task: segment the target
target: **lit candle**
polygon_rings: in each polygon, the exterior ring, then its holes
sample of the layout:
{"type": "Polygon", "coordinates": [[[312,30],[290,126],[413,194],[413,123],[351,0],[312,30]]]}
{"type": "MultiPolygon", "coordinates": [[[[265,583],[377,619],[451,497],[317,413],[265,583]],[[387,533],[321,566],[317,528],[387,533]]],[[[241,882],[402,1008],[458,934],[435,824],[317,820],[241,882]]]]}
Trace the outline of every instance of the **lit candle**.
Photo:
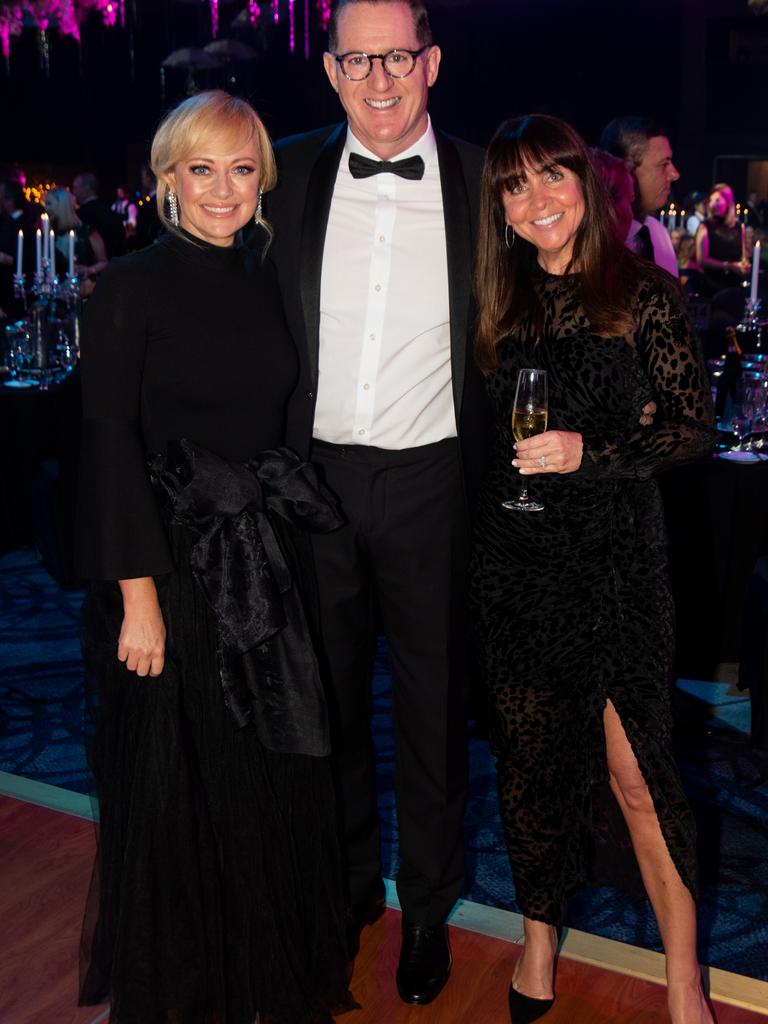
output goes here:
{"type": "Polygon", "coordinates": [[[72,228],[68,234],[68,272],[70,277],[74,276],[75,244],[75,232],[72,228]]]}
{"type": "Polygon", "coordinates": [[[49,233],[49,237],[48,258],[50,262],[51,270],[52,275],[56,273],[55,248],[55,233],[52,228],[49,233]]]}
{"type": "Polygon", "coordinates": [[[758,290],[758,283],[760,263],[761,247],[759,239],[755,244],[753,252],[750,298],[750,302],[754,305],[757,300],[758,290]]]}
{"type": "Polygon", "coordinates": [[[49,218],[48,214],[44,212],[41,217],[42,241],[42,259],[46,260],[50,258],[50,255],[48,251],[49,227],[49,218]]]}
{"type": "Polygon", "coordinates": [[[670,210],[667,227],[670,232],[676,229],[677,220],[677,216],[675,208],[671,206],[670,210]]]}
{"type": "Polygon", "coordinates": [[[41,274],[42,250],[42,233],[40,227],[36,231],[35,239],[36,245],[36,274],[41,274]]]}
{"type": "Polygon", "coordinates": [[[16,274],[20,277],[23,271],[23,248],[24,238],[23,231],[19,229],[17,236],[16,265],[16,274]]]}
{"type": "Polygon", "coordinates": [[[659,216],[660,222],[662,226],[665,226],[665,218],[666,210],[662,209],[659,216]]]}

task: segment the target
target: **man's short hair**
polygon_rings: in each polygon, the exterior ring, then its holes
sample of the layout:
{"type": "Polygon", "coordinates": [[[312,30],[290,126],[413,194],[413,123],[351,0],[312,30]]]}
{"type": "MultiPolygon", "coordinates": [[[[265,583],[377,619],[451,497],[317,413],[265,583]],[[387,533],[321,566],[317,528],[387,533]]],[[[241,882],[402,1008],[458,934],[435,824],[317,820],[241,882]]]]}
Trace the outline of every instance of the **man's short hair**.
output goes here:
{"type": "Polygon", "coordinates": [[[428,46],[432,44],[433,39],[427,11],[421,0],[337,0],[332,12],[328,29],[328,48],[331,53],[336,53],[338,46],[338,23],[341,12],[346,8],[359,3],[386,4],[402,3],[410,9],[418,41],[420,46],[428,46]]]}
{"type": "Polygon", "coordinates": [[[15,209],[23,209],[26,199],[23,187],[20,180],[9,178],[2,181],[0,185],[2,189],[4,199],[12,204],[15,209]]]}
{"type": "Polygon", "coordinates": [[[643,160],[650,139],[659,136],[667,136],[666,130],[657,122],[650,117],[632,116],[620,116],[610,121],[603,131],[599,144],[600,148],[614,155],[631,161],[636,168],[643,160]]]}
{"type": "Polygon", "coordinates": [[[98,196],[99,194],[99,181],[95,174],[91,172],[83,172],[75,176],[79,182],[81,187],[84,187],[98,196]]]}

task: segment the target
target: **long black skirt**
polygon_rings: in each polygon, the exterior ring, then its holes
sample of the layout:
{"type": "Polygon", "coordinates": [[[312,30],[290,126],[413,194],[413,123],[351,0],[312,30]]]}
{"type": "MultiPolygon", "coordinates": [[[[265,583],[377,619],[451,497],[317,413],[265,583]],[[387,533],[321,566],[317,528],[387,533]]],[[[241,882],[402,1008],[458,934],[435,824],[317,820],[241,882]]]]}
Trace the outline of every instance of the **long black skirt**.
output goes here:
{"type": "Polygon", "coordinates": [[[166,666],[160,678],[138,678],[115,657],[123,606],[116,582],[93,585],[84,612],[84,648],[92,730],[88,749],[100,807],[99,845],[83,930],[80,1002],[87,1005],[110,999],[113,1024],[258,1024],[300,1024],[325,1021],[346,998],[346,960],[341,869],[330,764],[327,759],[271,752],[258,741],[252,725],[237,729],[225,705],[218,673],[216,624],[187,565],[189,537],[181,527],[171,532],[178,570],[156,580],[167,631],[166,666]]]}

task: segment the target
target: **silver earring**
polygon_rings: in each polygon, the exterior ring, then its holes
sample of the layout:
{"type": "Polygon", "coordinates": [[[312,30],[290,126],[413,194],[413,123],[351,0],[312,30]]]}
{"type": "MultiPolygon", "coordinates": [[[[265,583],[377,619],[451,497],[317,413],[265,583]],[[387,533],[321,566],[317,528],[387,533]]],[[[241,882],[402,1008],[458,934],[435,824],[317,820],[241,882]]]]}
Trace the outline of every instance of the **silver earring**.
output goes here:
{"type": "Polygon", "coordinates": [[[505,244],[508,249],[511,249],[515,242],[516,237],[515,232],[512,226],[512,240],[510,244],[509,237],[509,233],[511,225],[505,223],[505,230],[504,234],[505,244]]]}
{"type": "Polygon", "coordinates": [[[167,196],[169,211],[169,217],[173,226],[178,227],[179,223],[179,207],[177,194],[173,190],[169,190],[167,196]]]}
{"type": "Polygon", "coordinates": [[[254,222],[258,225],[262,223],[263,194],[263,193],[260,189],[258,196],[258,200],[254,216],[254,222]]]}

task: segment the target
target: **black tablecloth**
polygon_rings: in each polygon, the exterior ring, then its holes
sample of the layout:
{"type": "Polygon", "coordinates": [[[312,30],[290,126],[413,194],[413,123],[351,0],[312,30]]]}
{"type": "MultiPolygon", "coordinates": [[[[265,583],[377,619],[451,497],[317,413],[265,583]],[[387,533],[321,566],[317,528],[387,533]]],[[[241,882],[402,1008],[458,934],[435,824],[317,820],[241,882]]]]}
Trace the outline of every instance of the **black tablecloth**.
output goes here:
{"type": "Polygon", "coordinates": [[[80,426],[80,374],[76,370],[45,392],[39,389],[17,390],[0,385],[0,552],[24,545],[35,545],[52,575],[64,585],[74,585],[73,549],[75,502],[80,426]]]}
{"type": "Polygon", "coordinates": [[[670,564],[677,611],[678,674],[710,679],[715,666],[721,662],[738,662],[741,654],[745,609],[749,580],[759,557],[768,553],[768,463],[735,463],[714,459],[708,462],[680,468],[665,475],[661,481],[664,497],[670,543],[670,564]]]}

